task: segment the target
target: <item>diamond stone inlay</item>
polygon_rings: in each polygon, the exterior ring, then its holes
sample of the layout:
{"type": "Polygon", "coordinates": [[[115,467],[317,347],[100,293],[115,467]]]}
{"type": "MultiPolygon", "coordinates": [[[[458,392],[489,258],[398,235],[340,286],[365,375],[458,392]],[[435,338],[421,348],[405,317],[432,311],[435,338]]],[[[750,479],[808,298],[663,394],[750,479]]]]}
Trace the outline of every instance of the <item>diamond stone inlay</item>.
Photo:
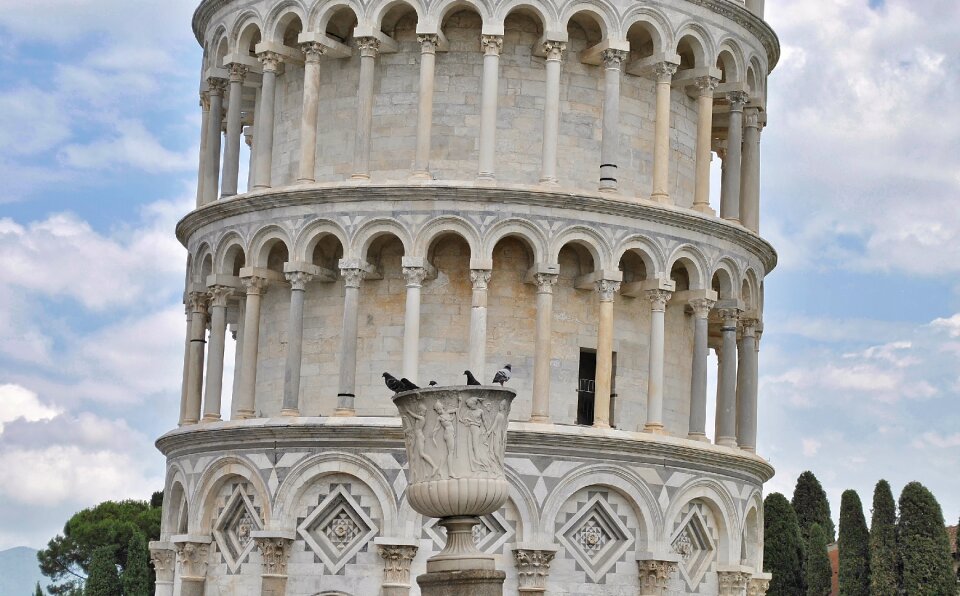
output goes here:
{"type": "Polygon", "coordinates": [[[683,523],[679,527],[671,542],[673,550],[681,557],[680,568],[681,573],[689,588],[695,588],[700,584],[712,561],[715,547],[704,519],[697,509],[691,509],[683,523]]]}
{"type": "Polygon", "coordinates": [[[331,573],[337,573],[378,531],[376,524],[363,510],[350,494],[341,486],[336,486],[310,514],[306,517],[297,530],[309,547],[323,562],[331,573]]]}
{"type": "Polygon", "coordinates": [[[604,576],[633,544],[634,539],[630,531],[602,495],[596,494],[580,508],[559,531],[558,536],[561,542],[594,582],[600,582],[604,576]]]}
{"type": "Polygon", "coordinates": [[[249,497],[237,486],[227,502],[214,526],[214,538],[220,551],[223,555],[229,570],[235,573],[255,545],[251,535],[252,531],[262,529],[260,518],[249,497]]]}

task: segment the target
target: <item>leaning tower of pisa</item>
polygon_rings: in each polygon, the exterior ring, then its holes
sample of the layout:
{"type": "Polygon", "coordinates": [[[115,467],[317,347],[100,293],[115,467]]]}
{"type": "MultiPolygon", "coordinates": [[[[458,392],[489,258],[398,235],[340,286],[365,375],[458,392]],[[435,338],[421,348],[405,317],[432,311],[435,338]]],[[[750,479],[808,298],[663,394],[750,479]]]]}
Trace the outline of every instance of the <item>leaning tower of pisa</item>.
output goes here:
{"type": "Polygon", "coordinates": [[[766,81],[780,54],[776,35],[764,21],[761,0],[202,0],[192,22],[204,54],[200,83],[202,125],[196,209],[182,218],[175,232],[188,250],[184,374],[179,424],[156,442],[167,459],[161,540],[151,544],[159,595],[417,596],[416,577],[443,542],[443,530],[411,510],[405,497],[408,469],[399,420],[381,376],[385,370],[420,384],[464,384],[466,369],[488,383],[496,370],[509,362],[516,392],[506,458],[510,500],[475,529],[475,541],[507,575],[505,593],[567,595],[763,595],[769,576],[762,574],[762,486],[774,469],[756,453],[759,338],[762,330],[763,280],[776,264],[776,252],[759,235],[760,132],[765,124],[766,81]],[[715,419],[708,420],[708,377],[716,367],[715,419]],[[711,192],[711,168],[722,182],[711,192]]]}

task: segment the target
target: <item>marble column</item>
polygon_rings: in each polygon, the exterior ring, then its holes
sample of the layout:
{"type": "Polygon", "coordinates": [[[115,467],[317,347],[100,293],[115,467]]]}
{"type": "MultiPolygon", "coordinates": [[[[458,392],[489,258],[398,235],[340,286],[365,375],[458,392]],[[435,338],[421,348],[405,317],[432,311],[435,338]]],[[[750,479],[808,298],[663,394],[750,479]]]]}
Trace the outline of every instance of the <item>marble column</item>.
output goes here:
{"type": "Polygon", "coordinates": [[[695,184],[694,199],[692,208],[696,211],[710,215],[715,215],[715,211],[710,207],[710,175],[712,155],[712,138],[713,102],[714,90],[719,83],[717,78],[707,76],[696,79],[696,85],[699,91],[698,98],[698,117],[696,147],[695,184]]]}
{"type": "Polygon", "coordinates": [[[537,290],[533,392],[531,416],[530,421],[538,423],[550,423],[550,406],[549,402],[551,374],[550,365],[552,357],[552,327],[553,289],[558,280],[558,274],[548,273],[535,273],[535,279],[537,290]]]}
{"type": "Polygon", "coordinates": [[[737,442],[740,448],[746,451],[755,452],[756,448],[757,404],[757,362],[756,319],[741,319],[741,336],[738,346],[737,397],[737,442]]]}
{"type": "Polygon", "coordinates": [[[621,65],[627,54],[624,50],[608,49],[602,52],[601,56],[604,67],[604,88],[605,92],[602,116],[602,134],[599,191],[614,192],[618,189],[618,167],[620,160],[620,99],[621,65]]]}
{"type": "Polygon", "coordinates": [[[247,74],[247,67],[240,64],[231,64],[230,67],[227,118],[227,128],[223,163],[221,187],[221,197],[229,197],[237,194],[238,188],[239,165],[242,128],[241,124],[243,83],[247,74]]]}
{"type": "Polygon", "coordinates": [[[262,65],[262,78],[260,98],[262,105],[256,113],[261,122],[257,125],[256,142],[254,188],[259,189],[271,188],[271,184],[275,123],[276,78],[280,71],[283,59],[280,54],[268,51],[257,55],[262,65]]]}
{"type": "Polygon", "coordinates": [[[756,233],[759,232],[760,169],[760,118],[758,108],[751,107],[744,109],[744,133],[742,154],[740,208],[740,218],[743,225],[748,229],[756,233]]]}
{"type": "Polygon", "coordinates": [[[416,383],[419,376],[418,372],[419,366],[420,309],[421,303],[421,290],[423,282],[427,275],[425,267],[403,267],[402,271],[406,282],[406,294],[402,364],[402,373],[405,378],[416,383]]]}
{"type": "Polygon", "coordinates": [[[155,571],[156,580],[154,596],[174,596],[174,583],[177,555],[175,546],[171,543],[158,541],[152,541],[149,543],[150,559],[155,571]]]}
{"type": "Polygon", "coordinates": [[[410,568],[418,550],[417,546],[413,544],[390,544],[379,541],[384,539],[377,539],[377,550],[384,562],[384,571],[381,592],[381,596],[409,596],[411,585],[410,568]]]}
{"type": "Polygon", "coordinates": [[[254,133],[255,125],[244,126],[243,132],[244,140],[249,150],[248,169],[248,176],[246,182],[247,193],[253,189],[253,177],[255,165],[253,152],[254,144],[254,133]]]}
{"type": "Polygon", "coordinates": [[[198,176],[196,202],[196,207],[198,208],[203,205],[204,197],[204,185],[206,177],[206,164],[208,140],[208,135],[210,111],[210,98],[208,92],[205,91],[200,94],[200,105],[202,114],[201,125],[201,134],[199,156],[198,176]]]}
{"type": "Polygon", "coordinates": [[[178,426],[182,426],[186,423],[188,403],[187,399],[189,383],[190,353],[192,326],[192,311],[188,299],[185,304],[186,326],[186,331],[185,335],[181,390],[180,413],[178,422],[178,426]]]}
{"type": "Polygon", "coordinates": [[[737,368],[737,321],[739,315],[737,309],[722,309],[719,313],[722,323],[721,331],[722,343],[719,356],[720,364],[720,370],[718,376],[718,391],[716,411],[717,422],[716,429],[716,443],[723,446],[736,447],[736,390],[737,368]]]}
{"type": "Polygon", "coordinates": [[[722,191],[720,216],[724,219],[740,222],[740,215],[741,165],[743,125],[743,108],[748,96],[745,92],[731,92],[726,95],[730,106],[726,153],[726,157],[724,161],[724,175],[722,179],[722,191]]]}
{"type": "Polygon", "coordinates": [[[672,78],[677,69],[677,65],[671,62],[658,62],[654,67],[656,78],[656,108],[653,163],[653,186],[651,194],[651,200],[663,203],[671,203],[669,192],[670,132],[671,100],[671,86],[672,78]]]}
{"type": "Polygon", "coordinates": [[[204,403],[203,422],[213,422],[221,419],[221,407],[224,358],[226,335],[226,319],[227,301],[233,293],[233,288],[226,286],[217,285],[210,288],[208,293],[210,297],[210,340],[207,357],[206,389],[204,403]]]}
{"type": "Polygon", "coordinates": [[[670,560],[658,560],[646,559],[637,561],[639,570],[640,588],[640,596],[664,596],[667,592],[668,584],[671,578],[678,570],[678,562],[670,560]]]}
{"type": "Polygon", "coordinates": [[[312,278],[312,274],[301,271],[293,271],[285,273],[285,278],[291,284],[290,303],[287,332],[287,348],[284,381],[283,399],[281,415],[286,416],[300,416],[299,404],[303,340],[303,317],[306,285],[312,278]]]}
{"type": "Polygon", "coordinates": [[[267,291],[267,280],[257,276],[242,277],[242,282],[246,289],[246,300],[243,327],[244,333],[240,371],[240,381],[234,399],[236,403],[236,418],[242,419],[255,417],[255,396],[258,360],[258,351],[260,327],[260,316],[262,295],[267,291]]]}
{"type": "Polygon", "coordinates": [[[176,543],[177,553],[177,559],[180,569],[180,588],[179,592],[180,596],[204,596],[206,575],[210,547],[208,538],[207,541],[185,541],[176,543]]]}
{"type": "Polygon", "coordinates": [[[651,323],[649,339],[649,348],[647,418],[643,431],[658,434],[664,434],[663,413],[663,394],[664,372],[665,342],[665,314],[666,304],[672,294],[666,290],[648,290],[647,296],[651,304],[651,323]]]}
{"type": "Polygon", "coordinates": [[[596,282],[596,288],[599,298],[599,309],[598,332],[595,378],[594,423],[594,428],[610,428],[610,409],[612,370],[614,296],[619,290],[621,285],[619,281],[601,279],[596,282]]]}
{"type": "Polygon", "coordinates": [[[318,128],[320,83],[320,61],[325,49],[323,45],[315,42],[300,45],[305,57],[304,78],[304,83],[300,129],[300,157],[298,183],[311,183],[315,181],[315,174],[318,128]]]}
{"type": "Polygon", "coordinates": [[[503,37],[495,35],[481,35],[481,46],[484,53],[482,74],[481,107],[479,139],[479,159],[478,180],[495,181],[495,152],[496,148],[495,137],[497,122],[498,87],[499,71],[499,58],[503,44],[503,37]]]}
{"type": "Polygon", "coordinates": [[[187,406],[184,424],[196,424],[200,419],[203,376],[203,367],[205,354],[207,311],[209,297],[203,292],[191,292],[190,296],[191,318],[191,325],[187,395],[187,406]]]}
{"type": "Polygon", "coordinates": [[[709,314],[715,304],[714,300],[703,298],[693,300],[689,303],[693,311],[694,325],[694,342],[692,360],[692,373],[688,439],[703,441],[708,441],[705,433],[706,423],[708,360],[709,353],[708,338],[708,320],[709,314]]]}
{"type": "Polygon", "coordinates": [[[480,378],[485,378],[487,322],[487,309],[488,285],[490,281],[492,272],[490,269],[470,269],[470,277],[472,288],[471,317],[470,322],[469,369],[480,378]]]}
{"type": "Polygon", "coordinates": [[[360,57],[360,71],[358,89],[357,112],[357,125],[354,148],[354,172],[351,178],[359,180],[369,180],[370,176],[369,171],[374,95],[375,71],[376,59],[379,52],[380,41],[375,37],[359,37],[357,41],[360,57]]]}
{"type": "Polygon", "coordinates": [[[340,273],[344,281],[344,301],[340,348],[340,368],[338,400],[335,416],[354,416],[356,412],[354,404],[355,397],[359,312],[359,289],[363,274],[362,270],[358,268],[343,268],[340,273]]]}
{"type": "Polygon", "coordinates": [[[208,93],[210,104],[206,135],[207,141],[205,158],[204,159],[203,204],[211,203],[217,200],[219,193],[219,182],[221,143],[221,129],[223,118],[223,96],[226,86],[226,79],[211,77],[208,81],[208,93]]]}
{"type": "Polygon", "coordinates": [[[518,586],[519,594],[545,594],[548,575],[550,570],[550,566],[556,555],[556,549],[534,548],[524,548],[519,546],[513,550],[517,570],[518,586]]]}
{"type": "Polygon", "coordinates": [[[245,322],[246,304],[246,292],[240,294],[238,302],[238,320],[237,329],[234,337],[235,343],[234,366],[234,373],[231,392],[231,419],[236,418],[239,390],[243,368],[242,364],[245,322]]]}
{"type": "Polygon", "coordinates": [[[540,183],[548,185],[558,185],[557,170],[557,160],[559,135],[560,103],[560,84],[562,55],[567,45],[563,42],[546,40],[543,46],[546,57],[545,65],[546,73],[542,154],[542,161],[540,183]]]}
{"type": "Polygon", "coordinates": [[[419,82],[417,134],[413,176],[417,178],[430,179],[429,164],[431,143],[436,52],[439,41],[439,36],[435,34],[417,35],[421,48],[421,58],[419,82]]]}
{"type": "Polygon", "coordinates": [[[288,575],[288,560],[293,540],[292,538],[275,536],[266,536],[264,531],[255,531],[253,538],[260,552],[263,563],[261,575],[261,596],[284,596],[286,592],[286,587],[288,575]]]}

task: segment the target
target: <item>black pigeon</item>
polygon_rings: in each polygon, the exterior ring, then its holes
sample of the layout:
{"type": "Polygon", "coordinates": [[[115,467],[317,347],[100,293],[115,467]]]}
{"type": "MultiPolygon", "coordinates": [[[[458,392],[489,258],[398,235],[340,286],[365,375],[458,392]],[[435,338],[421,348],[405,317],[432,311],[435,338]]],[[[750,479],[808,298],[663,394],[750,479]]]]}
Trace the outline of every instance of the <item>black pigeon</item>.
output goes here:
{"type": "Polygon", "coordinates": [[[474,377],[470,370],[465,370],[463,374],[467,377],[467,386],[478,386],[482,384],[474,377]]]}
{"type": "Polygon", "coordinates": [[[503,368],[498,371],[495,375],[492,382],[495,384],[499,383],[502,387],[506,381],[509,381],[512,375],[512,369],[511,364],[506,364],[503,368]]]}
{"type": "Polygon", "coordinates": [[[405,378],[401,378],[400,382],[402,385],[402,391],[408,391],[418,389],[420,388],[407,379],[405,378]]]}
{"type": "Polygon", "coordinates": [[[429,386],[436,386],[437,384],[437,382],[432,380],[429,382],[429,386]]]}
{"type": "Polygon", "coordinates": [[[382,376],[387,387],[392,391],[396,393],[403,391],[403,386],[401,381],[397,379],[388,372],[384,372],[382,376]]]}

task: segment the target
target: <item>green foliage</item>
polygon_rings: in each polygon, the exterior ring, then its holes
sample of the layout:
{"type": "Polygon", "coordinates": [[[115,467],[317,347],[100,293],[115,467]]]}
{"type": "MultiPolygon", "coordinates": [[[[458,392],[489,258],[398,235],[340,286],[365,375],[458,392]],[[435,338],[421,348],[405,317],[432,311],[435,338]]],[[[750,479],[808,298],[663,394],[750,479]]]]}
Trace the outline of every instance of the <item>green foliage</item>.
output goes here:
{"type": "Polygon", "coordinates": [[[796,515],[790,503],[782,494],[772,493],[764,500],[764,571],[772,573],[773,577],[767,595],[772,596],[796,596],[803,593],[803,575],[802,568],[804,556],[804,549],[796,515]]]}
{"type": "Polygon", "coordinates": [[[870,538],[866,523],[860,498],[855,490],[845,490],[841,498],[839,534],[838,540],[839,556],[839,592],[841,596],[870,596],[870,538]]]}
{"type": "Polygon", "coordinates": [[[36,585],[34,596],[44,596],[43,593],[42,589],[39,582],[37,582],[36,585]]]}
{"type": "Polygon", "coordinates": [[[806,550],[805,570],[806,596],[830,596],[832,588],[832,570],[827,548],[827,534],[817,522],[810,527],[806,550]]]}
{"type": "Polygon", "coordinates": [[[896,518],[896,506],[889,483],[885,480],[880,480],[874,490],[869,542],[870,558],[870,595],[875,596],[896,596],[898,588],[897,569],[896,518]]]}
{"type": "Polygon", "coordinates": [[[124,596],[150,596],[152,592],[150,578],[150,570],[148,562],[149,554],[146,540],[142,532],[136,531],[131,538],[127,550],[127,562],[122,574],[122,580],[124,596]]]}
{"type": "Polygon", "coordinates": [[[899,502],[900,517],[897,527],[897,540],[901,572],[900,583],[901,592],[913,596],[935,596],[952,595],[956,593],[956,586],[949,543],[940,506],[930,491],[918,482],[910,482],[902,491],[899,502]]]}
{"type": "Polygon", "coordinates": [[[55,583],[46,589],[55,596],[72,596],[80,591],[89,572],[94,551],[100,547],[108,546],[120,567],[126,567],[128,546],[134,533],[139,531],[148,540],[158,540],[160,531],[161,510],[144,501],[128,500],[119,502],[107,501],[74,514],[66,523],[62,534],[49,541],[47,547],[38,552],[41,572],[55,583]]]}
{"type": "Polygon", "coordinates": [[[792,504],[797,516],[798,520],[805,542],[809,540],[810,527],[817,522],[827,534],[827,544],[835,542],[835,529],[831,517],[829,503],[825,492],[815,475],[809,471],[805,471],[798,478],[793,497],[792,504]]]}
{"type": "Polygon", "coordinates": [[[150,508],[161,508],[163,500],[163,491],[156,491],[151,495],[150,504],[150,508]]]}
{"type": "Polygon", "coordinates": [[[113,547],[109,546],[102,546],[94,549],[89,566],[89,573],[84,586],[84,596],[122,596],[122,590],[113,547]]]}

